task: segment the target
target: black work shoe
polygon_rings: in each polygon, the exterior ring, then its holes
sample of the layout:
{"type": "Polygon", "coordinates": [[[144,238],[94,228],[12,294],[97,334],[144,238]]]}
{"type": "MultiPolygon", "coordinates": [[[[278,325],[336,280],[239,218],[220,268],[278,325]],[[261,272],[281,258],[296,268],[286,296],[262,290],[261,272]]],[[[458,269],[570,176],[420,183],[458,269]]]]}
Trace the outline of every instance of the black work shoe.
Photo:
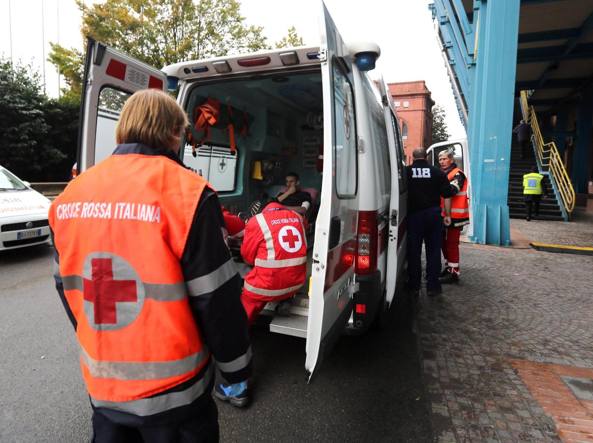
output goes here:
{"type": "Polygon", "coordinates": [[[224,390],[224,386],[221,384],[216,384],[214,391],[214,396],[222,401],[228,402],[232,405],[236,407],[241,408],[248,406],[250,401],[249,390],[248,388],[244,389],[242,393],[236,396],[232,395],[227,395],[224,390]]]}
{"type": "Polygon", "coordinates": [[[430,297],[435,297],[443,293],[441,288],[435,288],[433,289],[427,289],[427,296],[430,297]]]}
{"type": "Polygon", "coordinates": [[[456,273],[450,272],[448,274],[444,276],[439,278],[439,282],[442,284],[455,284],[459,282],[459,277],[456,273]]]}
{"type": "Polygon", "coordinates": [[[450,273],[451,268],[448,266],[446,266],[441,272],[439,275],[439,277],[443,277],[450,273]]]}

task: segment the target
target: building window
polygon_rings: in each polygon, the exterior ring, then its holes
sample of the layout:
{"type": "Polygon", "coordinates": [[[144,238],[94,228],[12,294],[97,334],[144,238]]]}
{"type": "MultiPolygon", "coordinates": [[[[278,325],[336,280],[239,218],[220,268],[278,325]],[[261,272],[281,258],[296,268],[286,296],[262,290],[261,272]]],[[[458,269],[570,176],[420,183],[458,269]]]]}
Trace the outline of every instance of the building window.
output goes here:
{"type": "Polygon", "coordinates": [[[401,102],[399,101],[395,101],[394,104],[395,107],[399,107],[401,106],[401,102]]]}
{"type": "Polygon", "coordinates": [[[403,103],[403,107],[406,108],[408,108],[410,105],[409,101],[404,101],[403,103]]]}
{"type": "Polygon", "coordinates": [[[402,138],[403,140],[407,140],[408,136],[408,127],[406,123],[407,122],[402,121],[402,138]]]}

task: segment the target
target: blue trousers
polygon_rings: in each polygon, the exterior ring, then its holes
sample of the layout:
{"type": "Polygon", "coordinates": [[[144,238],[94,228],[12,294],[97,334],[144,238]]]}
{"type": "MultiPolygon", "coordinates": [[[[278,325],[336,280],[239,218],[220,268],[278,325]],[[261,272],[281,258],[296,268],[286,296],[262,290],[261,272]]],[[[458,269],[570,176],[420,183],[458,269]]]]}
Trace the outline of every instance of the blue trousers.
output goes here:
{"type": "Polygon", "coordinates": [[[427,276],[427,289],[432,290],[438,290],[441,286],[439,280],[439,276],[441,265],[440,257],[441,251],[443,226],[440,207],[431,207],[408,215],[408,228],[407,233],[408,245],[407,255],[408,259],[409,289],[414,290],[419,290],[421,286],[422,267],[421,263],[422,245],[424,242],[426,248],[427,276]]]}

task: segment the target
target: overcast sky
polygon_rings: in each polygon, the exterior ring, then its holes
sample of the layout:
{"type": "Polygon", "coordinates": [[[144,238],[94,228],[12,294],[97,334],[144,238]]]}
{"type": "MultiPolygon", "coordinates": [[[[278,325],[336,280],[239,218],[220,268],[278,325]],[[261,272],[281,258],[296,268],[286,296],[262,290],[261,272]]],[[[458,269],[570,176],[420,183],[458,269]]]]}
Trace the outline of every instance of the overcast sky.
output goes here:
{"type": "MultiPolygon", "coordinates": [[[[459,120],[443,59],[435,36],[434,27],[428,5],[431,0],[326,0],[327,5],[345,41],[359,40],[374,41],[380,45],[382,53],[377,65],[386,82],[425,80],[435,102],[445,107],[450,134],[455,137],[465,137],[465,132],[459,120]]],[[[49,42],[59,42],[66,46],[82,47],[80,32],[80,14],[73,0],[0,0],[0,55],[25,64],[30,64],[43,76],[43,60],[49,52],[49,42]]],[[[317,45],[319,37],[318,17],[321,11],[319,0],[240,0],[242,13],[248,23],[263,26],[266,35],[272,44],[283,37],[289,27],[294,25],[307,44],[317,45]]],[[[49,95],[58,96],[58,77],[52,64],[45,63],[46,90],[49,95]]]]}

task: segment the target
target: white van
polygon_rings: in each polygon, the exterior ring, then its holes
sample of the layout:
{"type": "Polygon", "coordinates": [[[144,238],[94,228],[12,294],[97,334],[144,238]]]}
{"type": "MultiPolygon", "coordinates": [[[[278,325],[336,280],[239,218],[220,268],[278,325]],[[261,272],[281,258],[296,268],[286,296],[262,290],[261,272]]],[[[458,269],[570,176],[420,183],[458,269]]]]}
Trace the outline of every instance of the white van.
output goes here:
{"type": "Polygon", "coordinates": [[[178,89],[178,101],[191,118],[192,133],[181,150],[184,162],[208,179],[218,192],[221,203],[232,212],[247,211],[251,203],[266,195],[274,197],[280,192],[287,172],[294,171],[300,175],[302,187],[312,195],[313,203],[309,217],[308,287],[293,300],[289,316],[275,316],[269,325],[272,332],[306,338],[306,369],[310,376],[335,339],[345,331],[362,332],[392,304],[405,264],[406,188],[403,151],[397,118],[383,82],[377,86],[367,75],[379,53],[379,48],[374,44],[345,45],[324,5],[320,47],[302,47],[180,63],[157,70],[93,41],[89,41],[85,73],[83,103],[83,122],[78,163],[81,172],[110,155],[115,145],[114,135],[103,132],[113,124],[103,118],[114,116],[130,93],[149,87],[178,89]],[[216,114],[213,125],[205,124],[207,107],[216,114]]]}

